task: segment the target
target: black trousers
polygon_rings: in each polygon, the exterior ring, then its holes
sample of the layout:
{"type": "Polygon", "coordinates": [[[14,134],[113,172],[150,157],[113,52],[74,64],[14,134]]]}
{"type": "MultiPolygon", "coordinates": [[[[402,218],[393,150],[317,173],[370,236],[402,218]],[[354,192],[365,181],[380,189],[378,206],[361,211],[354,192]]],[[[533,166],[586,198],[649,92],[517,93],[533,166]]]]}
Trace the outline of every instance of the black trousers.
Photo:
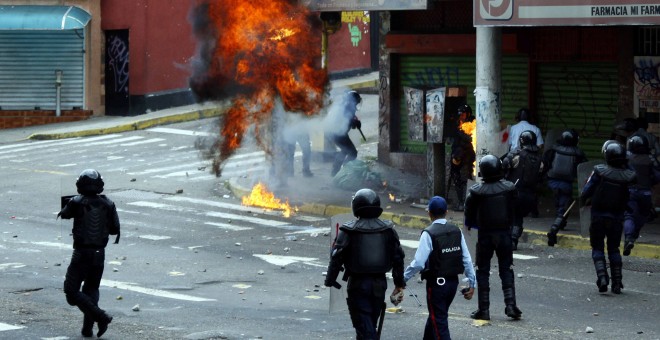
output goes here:
{"type": "Polygon", "coordinates": [[[451,340],[448,324],[448,310],[456,294],[458,285],[458,276],[446,278],[431,278],[427,279],[426,287],[427,291],[427,305],[429,313],[425,327],[423,339],[428,340],[434,339],[437,340],[451,340]]]}
{"type": "Polygon", "coordinates": [[[94,320],[98,320],[99,314],[98,306],[99,296],[99,288],[104,269],[105,253],[104,249],[77,249],[73,251],[70,265],[68,267],[63,287],[67,302],[73,306],[77,306],[87,317],[91,316],[94,320]]]}
{"type": "Polygon", "coordinates": [[[618,219],[608,217],[596,216],[592,214],[592,218],[589,231],[590,235],[590,244],[592,248],[592,259],[605,259],[605,239],[607,246],[607,254],[611,265],[612,264],[621,264],[622,260],[619,248],[623,229],[623,222],[620,218],[618,219]]]}
{"type": "Polygon", "coordinates": [[[352,323],[356,333],[356,339],[361,340],[367,340],[377,339],[377,325],[378,319],[384,306],[384,302],[387,286],[387,282],[384,274],[376,276],[350,276],[347,287],[347,303],[352,323]]]}
{"type": "Polygon", "coordinates": [[[335,156],[333,167],[333,174],[340,169],[342,165],[357,158],[357,150],[355,146],[348,135],[349,134],[343,134],[345,135],[334,136],[333,140],[336,145],[340,150],[335,156]]]}
{"type": "Polygon", "coordinates": [[[513,255],[511,234],[510,230],[488,230],[480,229],[478,233],[478,238],[476,250],[476,273],[478,288],[489,290],[489,275],[491,259],[495,253],[497,255],[499,274],[502,284],[502,289],[514,288],[514,273],[512,268],[513,262],[513,255]]]}

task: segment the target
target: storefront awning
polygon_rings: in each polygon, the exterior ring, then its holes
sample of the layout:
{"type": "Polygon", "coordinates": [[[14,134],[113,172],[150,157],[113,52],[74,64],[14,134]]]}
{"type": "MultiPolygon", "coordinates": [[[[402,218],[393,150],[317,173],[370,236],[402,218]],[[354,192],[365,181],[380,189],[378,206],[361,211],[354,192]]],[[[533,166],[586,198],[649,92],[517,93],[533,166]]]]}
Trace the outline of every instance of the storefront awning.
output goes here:
{"type": "Polygon", "coordinates": [[[0,30],[63,30],[80,29],[85,27],[91,19],[91,15],[83,9],[73,6],[34,6],[30,5],[18,6],[6,6],[0,6],[0,30]]]}

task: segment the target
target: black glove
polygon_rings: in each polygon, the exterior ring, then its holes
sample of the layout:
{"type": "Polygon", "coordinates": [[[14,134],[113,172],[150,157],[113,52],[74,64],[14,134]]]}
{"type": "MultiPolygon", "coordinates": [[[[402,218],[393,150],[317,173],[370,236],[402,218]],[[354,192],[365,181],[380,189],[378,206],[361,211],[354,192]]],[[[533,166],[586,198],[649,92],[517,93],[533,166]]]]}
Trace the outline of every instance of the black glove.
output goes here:
{"type": "Polygon", "coordinates": [[[352,119],[351,124],[351,128],[354,129],[361,129],[361,121],[356,117],[352,119]]]}

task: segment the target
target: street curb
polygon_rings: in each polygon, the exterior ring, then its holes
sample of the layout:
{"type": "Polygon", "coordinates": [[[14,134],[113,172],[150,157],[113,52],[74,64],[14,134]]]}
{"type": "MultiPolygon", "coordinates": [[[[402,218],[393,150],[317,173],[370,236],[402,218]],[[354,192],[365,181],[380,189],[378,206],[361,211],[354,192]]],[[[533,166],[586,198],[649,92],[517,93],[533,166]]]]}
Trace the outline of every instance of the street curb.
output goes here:
{"type": "MultiPolygon", "coordinates": [[[[349,213],[353,213],[350,207],[313,203],[311,204],[304,204],[296,209],[298,213],[304,213],[329,217],[340,214],[349,213]]],[[[391,213],[389,212],[383,212],[381,218],[391,220],[395,223],[395,225],[417,229],[425,229],[430,223],[428,217],[422,216],[391,213]]],[[[558,242],[554,247],[561,248],[584,250],[591,250],[590,239],[575,235],[558,234],[558,242]]],[[[653,259],[660,259],[660,245],[644,244],[636,243],[630,257],[653,259]]],[[[545,232],[533,230],[524,230],[520,240],[521,243],[527,243],[538,245],[547,246],[547,236],[545,232]]],[[[228,182],[229,189],[235,197],[240,198],[249,194],[251,189],[242,187],[238,182],[236,178],[231,178],[228,182]]],[[[463,226],[462,222],[458,221],[451,221],[461,227],[463,226]]],[[[623,243],[620,248],[623,249],[623,243]]]]}
{"type": "Polygon", "coordinates": [[[94,128],[86,130],[66,132],[44,133],[36,133],[27,137],[27,139],[38,140],[48,140],[70,138],[91,136],[116,133],[138,130],[142,130],[156,126],[184,122],[208,118],[217,117],[223,114],[225,110],[224,106],[215,108],[201,109],[168,116],[140,120],[107,128],[94,128]]]}

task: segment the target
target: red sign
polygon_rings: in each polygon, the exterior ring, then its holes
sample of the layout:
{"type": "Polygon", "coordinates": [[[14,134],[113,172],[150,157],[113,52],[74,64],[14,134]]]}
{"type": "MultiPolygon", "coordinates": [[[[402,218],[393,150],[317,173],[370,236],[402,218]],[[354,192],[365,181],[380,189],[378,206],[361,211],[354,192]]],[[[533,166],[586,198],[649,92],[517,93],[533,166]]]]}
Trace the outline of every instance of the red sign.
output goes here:
{"type": "Polygon", "coordinates": [[[607,25],[660,25],[660,0],[654,0],[520,0],[474,0],[474,26],[584,26],[607,25]]]}

